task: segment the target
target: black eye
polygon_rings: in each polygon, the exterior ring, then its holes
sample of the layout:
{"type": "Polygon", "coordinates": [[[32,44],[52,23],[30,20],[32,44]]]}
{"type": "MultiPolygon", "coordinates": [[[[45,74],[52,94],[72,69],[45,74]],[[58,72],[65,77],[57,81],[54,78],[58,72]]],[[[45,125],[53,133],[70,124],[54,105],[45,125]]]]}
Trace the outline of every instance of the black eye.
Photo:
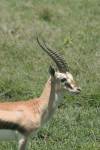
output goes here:
{"type": "Polygon", "coordinates": [[[66,78],[64,78],[60,80],[62,81],[60,82],[65,82],[66,80],[66,78]]]}

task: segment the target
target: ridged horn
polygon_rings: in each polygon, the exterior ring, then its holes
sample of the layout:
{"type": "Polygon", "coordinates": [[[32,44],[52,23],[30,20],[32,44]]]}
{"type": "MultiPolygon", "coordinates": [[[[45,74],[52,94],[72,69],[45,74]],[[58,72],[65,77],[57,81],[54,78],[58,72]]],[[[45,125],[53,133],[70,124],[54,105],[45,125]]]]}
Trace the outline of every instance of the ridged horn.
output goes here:
{"type": "Polygon", "coordinates": [[[47,46],[44,40],[43,40],[45,47],[41,44],[38,38],[37,37],[37,41],[41,48],[53,59],[57,66],[60,72],[63,73],[69,72],[69,69],[67,63],[63,57],[57,52],[53,50],[50,48],[48,47],[50,46],[47,46]]]}

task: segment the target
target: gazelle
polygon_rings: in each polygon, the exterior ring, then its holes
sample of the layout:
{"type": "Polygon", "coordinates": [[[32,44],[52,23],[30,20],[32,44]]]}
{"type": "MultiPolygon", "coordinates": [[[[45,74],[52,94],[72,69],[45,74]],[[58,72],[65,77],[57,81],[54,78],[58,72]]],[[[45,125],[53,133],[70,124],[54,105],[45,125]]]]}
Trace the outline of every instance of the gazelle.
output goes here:
{"type": "Polygon", "coordinates": [[[41,48],[53,59],[57,66],[59,70],[59,72],[55,72],[55,70],[50,64],[49,69],[49,71],[50,77],[47,82],[45,86],[44,90],[40,98],[35,99],[26,101],[13,102],[7,103],[0,103],[0,141],[9,140],[17,140],[18,142],[18,150],[27,150],[28,146],[28,139],[31,137],[36,135],[41,129],[50,119],[53,115],[57,108],[65,93],[66,94],[78,95],[81,91],[80,87],[74,82],[73,77],[70,73],[69,70],[68,66],[64,58],[60,56],[60,54],[47,46],[44,40],[44,47],[40,42],[38,38],[37,37],[37,41],[41,48]]]}

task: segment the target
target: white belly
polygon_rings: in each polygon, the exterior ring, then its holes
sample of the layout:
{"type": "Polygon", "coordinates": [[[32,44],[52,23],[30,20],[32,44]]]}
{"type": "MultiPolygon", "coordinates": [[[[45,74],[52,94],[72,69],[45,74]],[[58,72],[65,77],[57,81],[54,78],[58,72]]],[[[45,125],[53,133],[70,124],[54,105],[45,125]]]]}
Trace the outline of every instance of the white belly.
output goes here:
{"type": "Polygon", "coordinates": [[[18,131],[6,130],[0,130],[0,141],[11,140],[12,141],[16,141],[19,134],[19,132],[18,131]]]}

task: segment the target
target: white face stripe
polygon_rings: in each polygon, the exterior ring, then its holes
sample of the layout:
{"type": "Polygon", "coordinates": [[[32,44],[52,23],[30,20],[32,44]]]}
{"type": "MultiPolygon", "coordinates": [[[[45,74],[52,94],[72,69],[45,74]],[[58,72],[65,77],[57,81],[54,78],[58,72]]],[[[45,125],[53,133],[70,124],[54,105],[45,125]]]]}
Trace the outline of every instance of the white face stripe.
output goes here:
{"type": "Polygon", "coordinates": [[[57,72],[56,74],[58,78],[63,79],[61,78],[66,78],[67,77],[66,74],[57,72]]]}
{"type": "Polygon", "coordinates": [[[68,72],[65,74],[66,73],[61,73],[57,72],[57,74],[56,74],[58,78],[62,79],[63,78],[69,79],[73,80],[73,76],[68,72]]]}
{"type": "Polygon", "coordinates": [[[73,80],[73,76],[68,72],[67,74],[68,78],[73,80]]]}

